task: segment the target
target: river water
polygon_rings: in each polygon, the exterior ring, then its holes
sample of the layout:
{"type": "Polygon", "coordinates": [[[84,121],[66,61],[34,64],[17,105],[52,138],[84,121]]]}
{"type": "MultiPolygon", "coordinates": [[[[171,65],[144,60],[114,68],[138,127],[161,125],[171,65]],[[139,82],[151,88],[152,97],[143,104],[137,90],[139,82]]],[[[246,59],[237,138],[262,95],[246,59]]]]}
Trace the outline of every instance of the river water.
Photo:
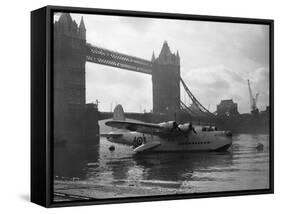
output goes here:
{"type": "MultiPolygon", "coordinates": [[[[105,138],[101,138],[100,145],[100,154],[98,163],[88,163],[85,180],[89,183],[97,184],[106,187],[114,187],[123,186],[134,187],[134,191],[137,189],[153,188],[152,194],[163,194],[167,190],[173,190],[177,193],[191,193],[214,192],[237,190],[264,189],[269,188],[269,135],[260,135],[240,134],[233,136],[233,143],[232,147],[228,152],[180,153],[168,153],[148,154],[140,156],[133,154],[131,148],[109,142],[105,138]],[[261,143],[265,147],[261,150],[257,150],[256,146],[261,143]],[[110,145],[114,145],[116,149],[112,152],[108,149],[110,145]]],[[[116,193],[114,197],[120,197],[116,193]]]]}

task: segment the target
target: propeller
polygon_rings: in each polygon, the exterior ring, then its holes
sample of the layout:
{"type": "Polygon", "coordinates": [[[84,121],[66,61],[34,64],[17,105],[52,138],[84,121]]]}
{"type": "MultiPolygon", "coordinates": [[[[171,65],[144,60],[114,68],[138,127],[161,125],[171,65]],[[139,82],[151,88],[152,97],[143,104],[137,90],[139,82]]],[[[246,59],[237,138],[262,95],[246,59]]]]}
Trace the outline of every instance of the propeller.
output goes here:
{"type": "Polygon", "coordinates": [[[189,125],[189,129],[192,130],[196,135],[197,133],[195,129],[192,124],[192,122],[190,122],[189,125]]]}
{"type": "Polygon", "coordinates": [[[184,134],[189,133],[187,132],[191,131],[196,134],[197,134],[197,133],[192,124],[193,123],[185,124],[179,124],[175,121],[171,121],[167,122],[161,123],[159,125],[165,130],[169,132],[172,131],[176,131],[180,132],[184,134]]]}
{"type": "Polygon", "coordinates": [[[180,129],[182,128],[180,128],[178,123],[176,122],[177,120],[177,116],[175,111],[174,116],[173,128],[172,129],[174,130],[178,130],[178,131],[183,133],[183,130],[180,129]]]}
{"type": "Polygon", "coordinates": [[[176,123],[175,121],[173,124],[173,130],[178,130],[179,132],[186,133],[186,131],[191,130],[192,132],[193,130],[193,133],[197,134],[197,133],[191,122],[188,124],[188,129],[186,130],[184,127],[184,126],[187,127],[185,125],[180,125],[176,123]],[[180,126],[182,126],[183,128],[182,130],[180,126]]]}
{"type": "Polygon", "coordinates": [[[175,121],[173,123],[173,130],[177,130],[181,132],[183,131],[179,128],[179,124],[175,121]]]}

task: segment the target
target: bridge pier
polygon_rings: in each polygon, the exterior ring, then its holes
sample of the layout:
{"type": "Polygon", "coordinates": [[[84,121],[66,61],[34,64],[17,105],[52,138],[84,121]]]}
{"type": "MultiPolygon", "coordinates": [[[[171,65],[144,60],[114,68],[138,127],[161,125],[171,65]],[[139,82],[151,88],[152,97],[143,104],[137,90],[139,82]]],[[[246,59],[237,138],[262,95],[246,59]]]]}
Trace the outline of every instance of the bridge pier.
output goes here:
{"type": "Polygon", "coordinates": [[[68,160],[62,160],[61,155],[65,154],[65,158],[69,157],[70,161],[72,156],[66,155],[71,149],[70,155],[78,152],[80,157],[91,157],[92,162],[98,159],[99,134],[98,117],[98,109],[93,105],[86,104],[85,85],[86,42],[86,30],[82,19],[79,26],[72,19],[69,13],[64,13],[60,16],[59,20],[54,23],[54,69],[53,73],[54,91],[53,95],[54,103],[54,128],[55,166],[59,166],[62,164],[55,162],[57,161],[68,162],[68,160]],[[59,154],[56,151],[62,150],[64,148],[64,153],[63,152],[59,154]],[[90,155],[85,153],[91,151],[90,155]],[[93,149],[84,149],[90,147],[93,149]]]}

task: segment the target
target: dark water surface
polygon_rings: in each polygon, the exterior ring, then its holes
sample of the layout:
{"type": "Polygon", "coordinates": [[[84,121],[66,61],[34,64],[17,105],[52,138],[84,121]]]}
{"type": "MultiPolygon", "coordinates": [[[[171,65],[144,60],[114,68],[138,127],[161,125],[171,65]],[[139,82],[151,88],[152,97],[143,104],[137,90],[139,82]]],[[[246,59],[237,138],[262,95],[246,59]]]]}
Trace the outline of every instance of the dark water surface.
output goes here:
{"type": "Polygon", "coordinates": [[[115,144],[107,141],[105,138],[101,138],[100,145],[100,157],[98,163],[89,163],[86,172],[85,180],[89,183],[93,183],[106,186],[133,186],[141,188],[156,188],[164,190],[167,189],[174,189],[181,193],[206,192],[238,190],[261,189],[269,188],[269,135],[256,135],[242,134],[233,136],[233,146],[228,152],[220,153],[215,152],[195,153],[164,153],[141,155],[134,155],[130,147],[115,144]],[[264,146],[263,151],[257,151],[256,146],[261,142],[264,146]],[[112,152],[108,149],[110,145],[114,145],[116,149],[112,152]]]}

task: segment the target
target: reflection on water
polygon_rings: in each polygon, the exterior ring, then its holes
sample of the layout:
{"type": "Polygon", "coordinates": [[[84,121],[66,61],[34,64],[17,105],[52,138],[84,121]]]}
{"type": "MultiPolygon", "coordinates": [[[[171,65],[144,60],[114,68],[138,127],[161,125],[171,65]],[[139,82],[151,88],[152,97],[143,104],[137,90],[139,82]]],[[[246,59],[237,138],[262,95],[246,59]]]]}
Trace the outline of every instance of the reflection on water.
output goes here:
{"type": "Polygon", "coordinates": [[[115,144],[116,150],[113,152],[109,152],[108,147],[113,144],[101,138],[99,167],[89,168],[86,179],[106,184],[110,183],[127,184],[140,184],[145,186],[149,185],[167,187],[184,188],[187,186],[191,192],[221,191],[232,190],[269,188],[269,139],[268,135],[237,135],[233,137],[233,147],[230,151],[222,153],[211,152],[199,153],[164,153],[140,155],[133,155],[131,149],[128,147],[115,144]],[[255,148],[261,142],[264,146],[263,151],[259,151],[255,148]]]}
{"type": "Polygon", "coordinates": [[[97,149],[93,147],[76,145],[64,145],[62,146],[58,146],[54,148],[54,173],[55,177],[62,179],[66,179],[75,178],[84,179],[87,174],[87,163],[97,161],[97,149]]]}
{"type": "Polygon", "coordinates": [[[269,188],[269,135],[254,135],[244,134],[233,136],[233,146],[228,152],[220,153],[216,152],[190,153],[163,153],[140,155],[134,155],[130,147],[120,145],[109,142],[104,138],[101,138],[100,143],[99,158],[98,162],[92,162],[87,164],[88,166],[81,177],[88,183],[97,184],[103,186],[113,186],[115,185],[140,187],[141,188],[147,187],[165,189],[176,189],[177,192],[189,193],[196,192],[207,192],[237,190],[262,189],[269,188]],[[262,151],[255,149],[261,142],[264,146],[262,151]],[[115,146],[115,151],[108,151],[111,145],[115,146]]]}

